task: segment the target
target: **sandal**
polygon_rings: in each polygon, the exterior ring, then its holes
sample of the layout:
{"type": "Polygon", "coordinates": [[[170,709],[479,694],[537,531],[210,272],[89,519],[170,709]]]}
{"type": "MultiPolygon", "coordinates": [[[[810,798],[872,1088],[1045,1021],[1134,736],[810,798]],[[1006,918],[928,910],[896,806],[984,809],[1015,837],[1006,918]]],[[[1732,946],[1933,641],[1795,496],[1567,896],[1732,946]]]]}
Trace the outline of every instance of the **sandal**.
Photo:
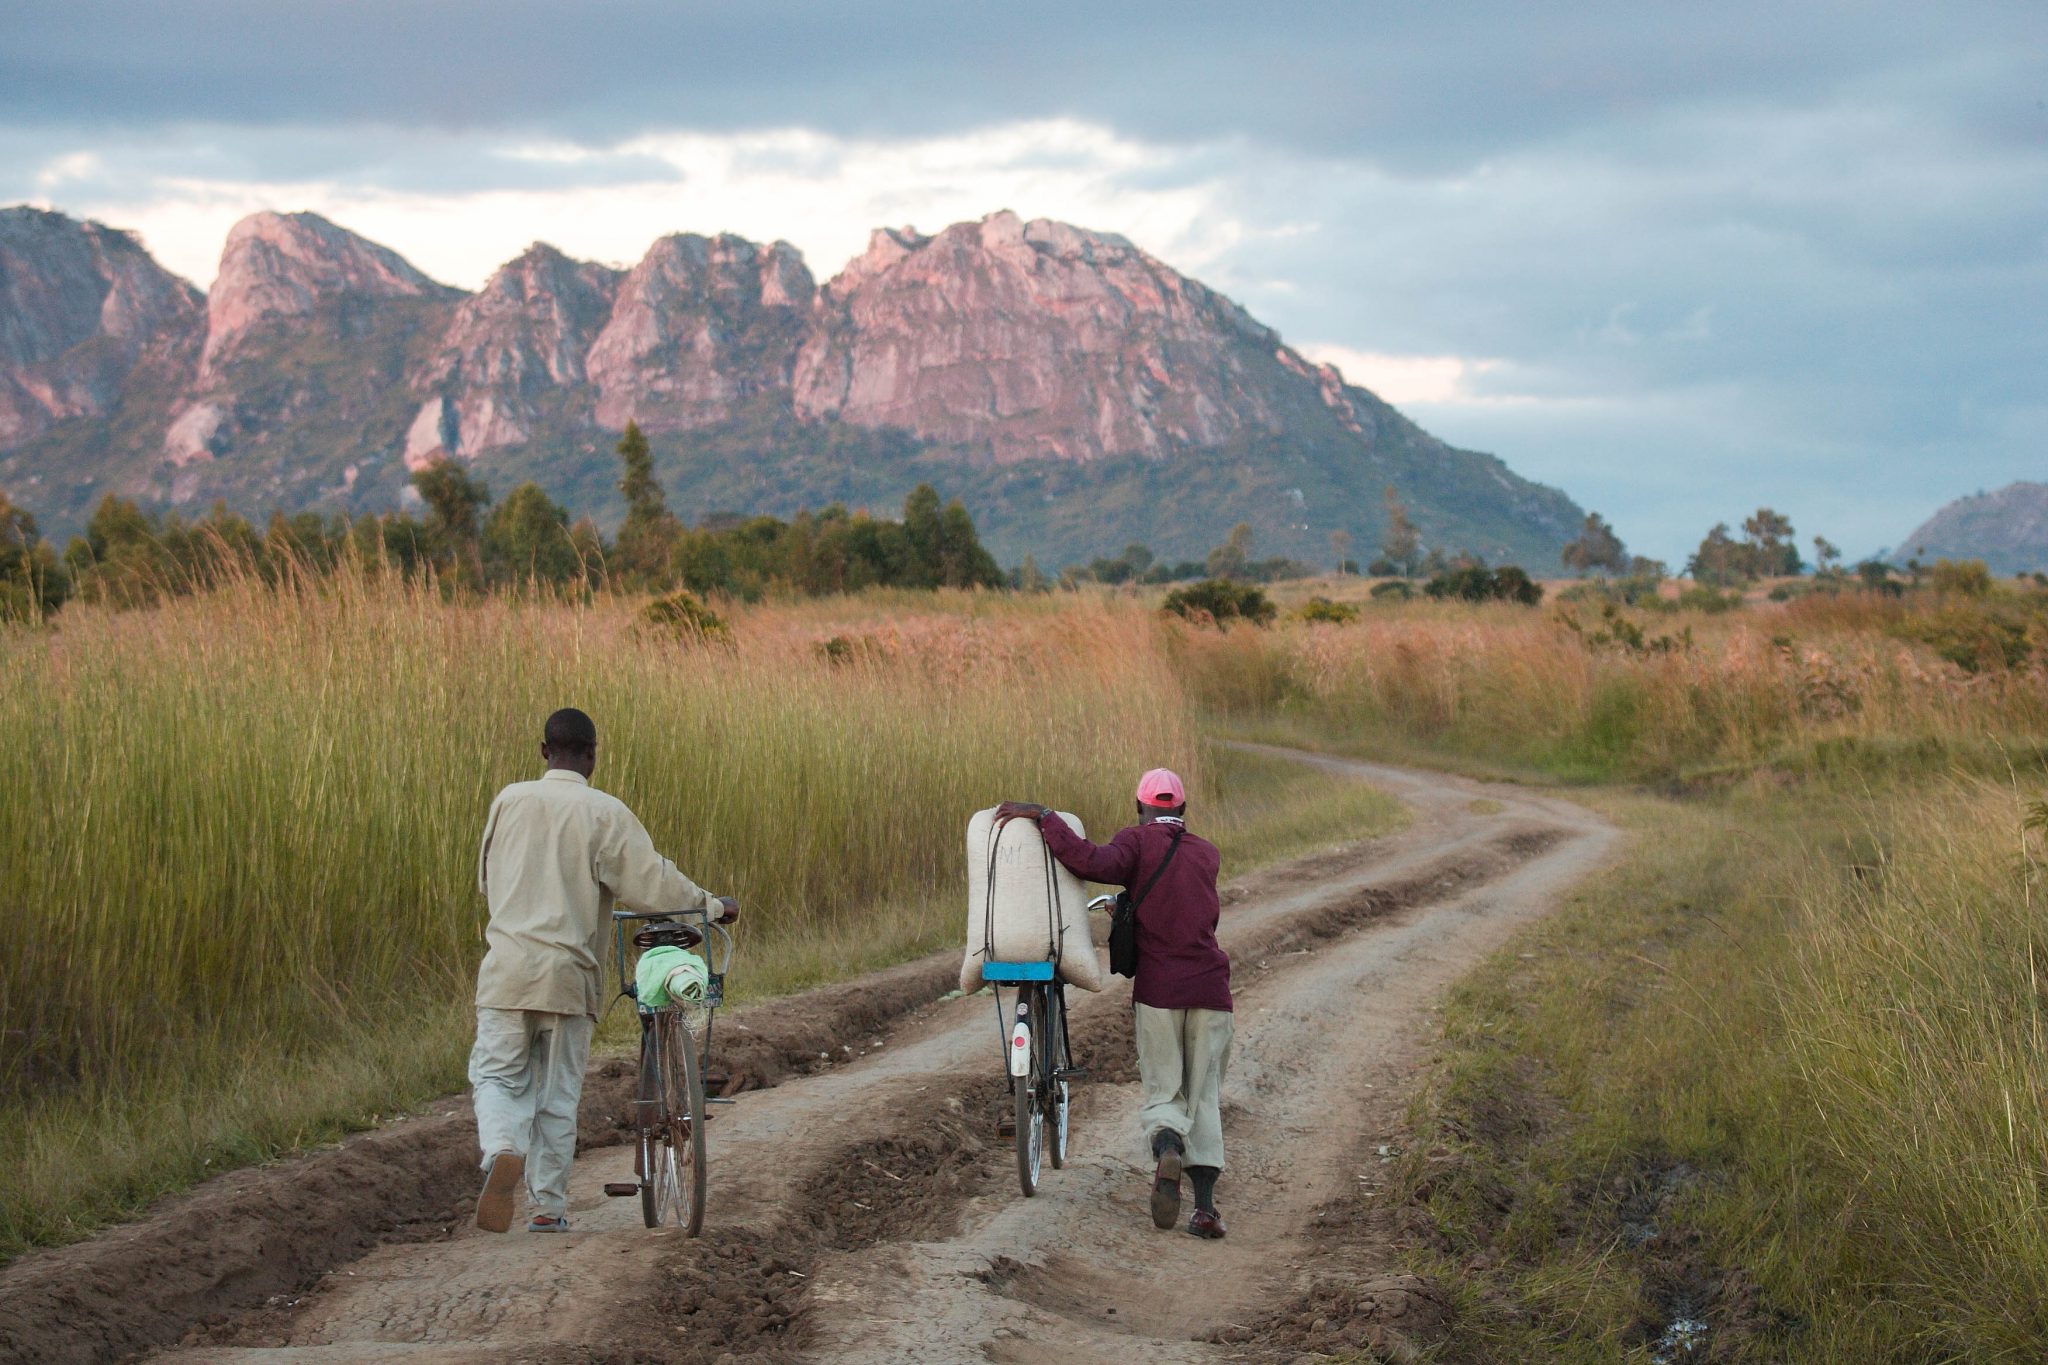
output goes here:
{"type": "Polygon", "coordinates": [[[484,1187],[478,1199],[475,1214],[476,1225],[483,1230],[501,1234],[508,1231],[512,1220],[514,1200],[524,1174],[523,1155],[507,1150],[494,1153],[487,1165],[484,1187]]]}

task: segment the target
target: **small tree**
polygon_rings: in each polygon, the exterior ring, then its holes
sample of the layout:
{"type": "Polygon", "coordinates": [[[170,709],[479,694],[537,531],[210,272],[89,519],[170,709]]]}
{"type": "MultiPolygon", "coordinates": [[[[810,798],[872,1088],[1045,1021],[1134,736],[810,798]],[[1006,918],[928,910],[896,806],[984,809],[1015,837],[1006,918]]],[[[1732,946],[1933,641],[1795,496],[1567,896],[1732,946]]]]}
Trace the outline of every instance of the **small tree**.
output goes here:
{"type": "Polygon", "coordinates": [[[666,585],[671,576],[671,560],[683,532],[680,522],[667,508],[665,494],[654,473],[650,446],[635,421],[629,421],[616,450],[623,468],[619,488],[627,503],[627,513],[618,537],[617,556],[626,575],[640,583],[666,585]]]}
{"type": "Polygon", "coordinates": [[[937,531],[935,560],[937,581],[943,587],[1000,587],[1004,579],[999,565],[982,545],[970,515],[960,500],[952,499],[941,510],[937,531]]]}
{"type": "Polygon", "coordinates": [[[1628,559],[1624,545],[1607,521],[1598,512],[1589,512],[1585,519],[1580,535],[1564,547],[1560,557],[1564,567],[1582,574],[1596,569],[1619,573],[1627,567],[1628,559]]]}
{"type": "Polygon", "coordinates": [[[520,485],[492,513],[484,529],[484,550],[495,576],[515,581],[535,580],[555,584],[567,583],[578,575],[583,559],[571,535],[567,510],[554,503],[538,485],[530,481],[520,485]]]}
{"type": "Polygon", "coordinates": [[[1688,562],[1687,573],[1699,584],[1715,587],[1730,586],[1744,581],[1749,577],[1748,560],[1743,547],[1733,540],[1726,522],[1716,524],[1702,541],[1688,562]]]}
{"type": "Polygon", "coordinates": [[[1894,580],[1892,566],[1878,559],[1872,558],[1858,564],[1855,571],[1865,590],[1870,592],[1897,595],[1903,591],[1902,586],[1894,580]]]}
{"type": "Polygon", "coordinates": [[[1824,576],[1833,574],[1842,556],[1840,550],[1823,536],[1817,534],[1812,538],[1817,574],[1824,576]]]}
{"type": "Polygon", "coordinates": [[[1336,565],[1336,572],[1340,575],[1345,574],[1351,561],[1353,538],[1347,530],[1339,529],[1330,532],[1328,540],[1336,565]]]}
{"type": "Polygon", "coordinates": [[[415,472],[411,482],[429,509],[427,532],[430,553],[445,567],[472,583],[480,579],[479,526],[482,511],[491,501],[487,486],[446,457],[440,457],[415,472]]]}
{"type": "Polygon", "coordinates": [[[1211,578],[1224,579],[1241,577],[1249,566],[1255,533],[1249,523],[1241,521],[1234,526],[1223,543],[1212,550],[1207,558],[1206,567],[1211,578]]]}
{"type": "Polygon", "coordinates": [[[1394,487],[1388,484],[1383,491],[1386,514],[1386,524],[1381,543],[1382,559],[1396,567],[1396,571],[1403,577],[1414,577],[1420,550],[1420,537],[1394,487]]]}
{"type": "Polygon", "coordinates": [[[0,492],[0,621],[41,621],[57,610],[70,594],[71,580],[51,546],[41,537],[35,517],[26,510],[15,506],[5,494],[0,492]]]}
{"type": "Polygon", "coordinates": [[[1764,506],[1743,522],[1745,545],[1749,551],[1747,577],[1760,577],[1799,573],[1801,566],[1797,551],[1794,529],[1789,519],[1764,506]]]}

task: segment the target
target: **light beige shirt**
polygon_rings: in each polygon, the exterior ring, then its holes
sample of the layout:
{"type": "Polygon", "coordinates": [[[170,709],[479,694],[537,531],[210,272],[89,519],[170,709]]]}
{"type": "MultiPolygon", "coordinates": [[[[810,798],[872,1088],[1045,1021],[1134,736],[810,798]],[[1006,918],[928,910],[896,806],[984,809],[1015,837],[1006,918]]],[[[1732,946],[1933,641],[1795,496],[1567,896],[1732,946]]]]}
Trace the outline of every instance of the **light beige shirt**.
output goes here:
{"type": "Polygon", "coordinates": [[[603,972],[611,954],[611,910],[615,900],[630,909],[651,912],[712,910],[716,901],[656,851],[642,824],[620,800],[593,788],[577,773],[553,768],[538,780],[510,784],[498,794],[489,812],[479,855],[478,886],[489,901],[488,948],[477,977],[478,1006],[598,1016],[604,996],[603,972]]]}

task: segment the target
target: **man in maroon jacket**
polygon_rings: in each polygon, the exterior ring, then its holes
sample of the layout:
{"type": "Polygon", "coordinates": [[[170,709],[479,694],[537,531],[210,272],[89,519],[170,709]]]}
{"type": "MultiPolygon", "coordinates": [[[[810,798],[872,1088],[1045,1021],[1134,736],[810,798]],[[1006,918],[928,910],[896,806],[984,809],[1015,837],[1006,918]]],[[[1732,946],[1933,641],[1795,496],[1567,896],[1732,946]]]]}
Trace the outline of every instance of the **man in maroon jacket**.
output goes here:
{"type": "Polygon", "coordinates": [[[1151,1203],[1154,1225],[1167,1230],[1178,1221],[1183,1170],[1193,1185],[1196,1206],[1187,1231],[1203,1238],[1222,1238],[1227,1231],[1214,1202],[1215,1183],[1224,1165],[1219,1093],[1234,1035],[1229,960],[1217,942],[1219,854],[1216,847],[1185,829],[1185,787],[1172,771],[1154,768],[1140,779],[1136,793],[1138,822],[1099,847],[1076,834],[1046,806],[1008,801],[998,808],[997,820],[1019,817],[1036,819],[1052,855],[1079,877],[1144,893],[1136,912],[1138,963],[1133,985],[1134,1025],[1144,1102],[1139,1119],[1156,1163],[1151,1203]]]}

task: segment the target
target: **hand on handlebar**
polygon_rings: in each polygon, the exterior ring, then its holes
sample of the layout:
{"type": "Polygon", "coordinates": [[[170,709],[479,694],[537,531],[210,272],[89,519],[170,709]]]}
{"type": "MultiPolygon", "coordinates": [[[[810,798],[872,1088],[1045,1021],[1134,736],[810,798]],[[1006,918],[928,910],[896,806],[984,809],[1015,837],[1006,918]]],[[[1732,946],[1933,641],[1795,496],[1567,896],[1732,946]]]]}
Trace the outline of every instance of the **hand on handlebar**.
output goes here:
{"type": "Polygon", "coordinates": [[[739,917],[740,911],[739,901],[734,897],[728,896],[715,897],[723,909],[715,918],[716,923],[727,925],[735,923],[739,917]]]}

